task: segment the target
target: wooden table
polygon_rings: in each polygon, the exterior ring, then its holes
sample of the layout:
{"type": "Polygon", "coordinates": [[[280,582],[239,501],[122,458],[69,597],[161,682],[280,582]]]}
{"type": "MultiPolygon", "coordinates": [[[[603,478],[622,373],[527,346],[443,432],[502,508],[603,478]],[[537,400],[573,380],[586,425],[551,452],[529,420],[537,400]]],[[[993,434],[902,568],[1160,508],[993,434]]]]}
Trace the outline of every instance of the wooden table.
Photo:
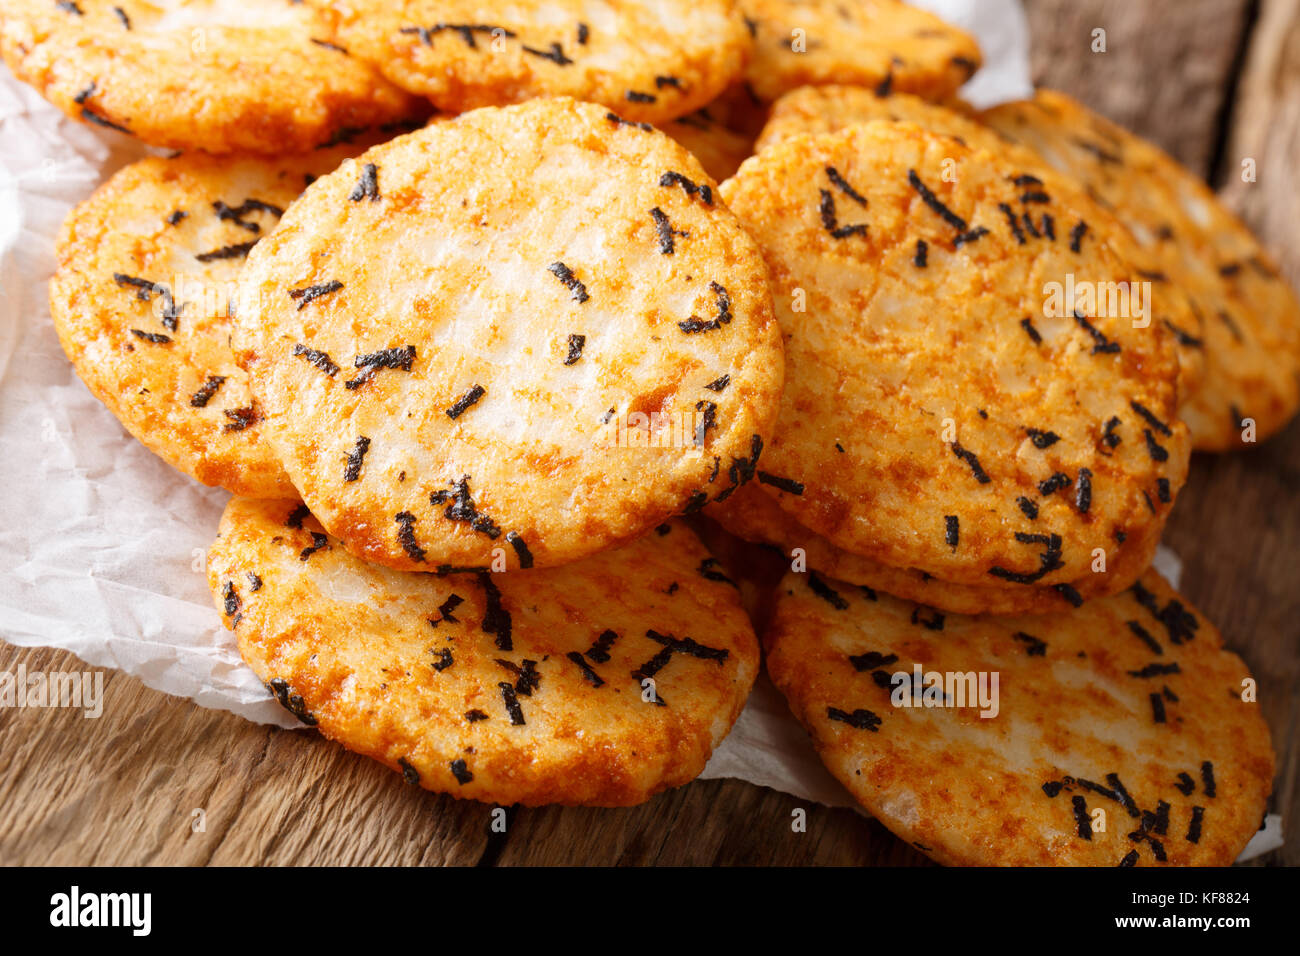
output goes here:
{"type": "MultiPolygon", "coordinates": [[[[871,864],[928,865],[928,861],[876,823],[847,810],[807,806],[807,833],[791,833],[791,812],[802,800],[737,781],[699,781],[627,810],[509,809],[506,833],[490,832],[492,807],[438,796],[404,785],[399,776],[310,732],[269,729],[147,689],[132,677],[109,672],[103,718],[88,721],[72,710],[0,710],[0,864],[871,864]],[[202,831],[192,827],[195,809],[205,811],[202,831]]],[[[1293,165],[1300,148],[1300,0],[1029,0],[1037,79],[1071,93],[1165,146],[1195,170],[1220,184],[1300,285],[1300,197],[1293,165]],[[1258,181],[1246,186],[1236,174],[1243,156],[1257,159],[1258,181]],[[1091,53],[1092,30],[1106,29],[1107,53],[1091,53]]],[[[1165,538],[1184,560],[1183,591],[1224,633],[1260,680],[1260,697],[1280,759],[1272,806],[1300,834],[1300,430],[1299,422],[1257,450],[1233,456],[1197,457],[1165,538]]],[[[0,670],[70,670],[84,667],[67,652],[0,646],[0,670]]],[[[1300,839],[1293,838],[1262,862],[1300,866],[1300,839]]]]}

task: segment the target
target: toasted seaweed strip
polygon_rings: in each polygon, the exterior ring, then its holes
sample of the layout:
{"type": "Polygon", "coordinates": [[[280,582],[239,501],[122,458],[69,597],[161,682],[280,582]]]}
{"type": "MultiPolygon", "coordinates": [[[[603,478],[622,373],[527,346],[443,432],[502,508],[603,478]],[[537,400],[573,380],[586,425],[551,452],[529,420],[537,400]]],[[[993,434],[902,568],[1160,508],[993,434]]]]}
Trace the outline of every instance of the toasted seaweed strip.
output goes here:
{"type": "Polygon", "coordinates": [[[223,426],[223,431],[227,433],[243,431],[261,421],[261,415],[256,404],[244,407],[223,410],[223,414],[229,421],[223,426]]]}
{"type": "Polygon", "coordinates": [[[951,447],[955,456],[967,464],[979,484],[988,484],[991,479],[982,466],[977,456],[963,447],[957,442],[952,442],[951,447]]]}
{"type": "Polygon", "coordinates": [[[347,454],[344,475],[344,482],[353,482],[359,479],[364,459],[371,443],[370,438],[363,436],[358,436],[352,450],[347,454]]]}
{"type": "Polygon", "coordinates": [[[611,111],[606,113],[606,118],[612,122],[617,126],[626,126],[631,127],[645,131],[652,131],[654,128],[651,124],[643,122],[635,122],[627,120],[615,113],[611,111]]]}
{"type": "Polygon", "coordinates": [[[581,653],[573,651],[566,654],[567,659],[573,662],[580,670],[586,680],[594,687],[601,687],[605,682],[587,662],[581,653]]]}
{"type": "Polygon", "coordinates": [[[309,286],[303,288],[290,290],[289,294],[292,299],[299,300],[298,312],[307,306],[310,302],[344,288],[344,283],[339,280],[331,280],[326,283],[309,286]]]}
{"type": "Polygon", "coordinates": [[[273,678],[265,685],[268,691],[274,696],[278,703],[305,724],[311,726],[316,726],[319,720],[307,711],[305,703],[301,695],[295,693],[289,684],[283,678],[273,678]]]}
{"type": "Polygon", "coordinates": [[[401,770],[404,782],[410,785],[419,785],[420,781],[420,776],[416,768],[412,765],[404,757],[398,759],[398,763],[401,770]]]}
{"type": "Polygon", "coordinates": [[[468,770],[466,762],[463,758],[458,758],[449,762],[449,767],[452,774],[459,784],[463,786],[473,780],[473,773],[468,770]]]}
{"type": "Polygon", "coordinates": [[[644,103],[653,103],[657,101],[657,97],[653,94],[643,92],[634,90],[626,90],[625,97],[629,102],[644,103]]]}
{"type": "Polygon", "coordinates": [[[833,707],[827,707],[827,714],[828,719],[845,723],[857,729],[877,732],[882,722],[881,718],[870,710],[860,708],[849,712],[833,707]]]}
{"type": "Polygon", "coordinates": [[[707,389],[716,392],[721,392],[730,383],[730,374],[725,374],[704,386],[707,389]]]}
{"type": "Polygon", "coordinates": [[[496,645],[500,650],[509,651],[513,650],[512,633],[512,618],[509,612],[504,606],[500,590],[491,579],[489,572],[483,571],[478,573],[479,581],[484,590],[486,603],[481,628],[484,633],[494,636],[496,645]]]}
{"type": "Polygon", "coordinates": [[[410,511],[402,511],[394,516],[398,526],[397,538],[407,555],[416,562],[424,562],[426,552],[417,545],[414,530],[414,526],[417,519],[410,511]]]}
{"type": "Polygon", "coordinates": [[[807,583],[809,588],[820,598],[828,603],[837,610],[845,610],[849,607],[849,603],[842,595],[823,580],[814,571],[808,571],[807,583]]]}
{"type": "Polygon", "coordinates": [[[679,172],[669,170],[663,173],[657,183],[662,187],[680,186],[690,197],[698,196],[705,206],[712,206],[714,201],[711,187],[707,184],[697,184],[679,172]]]}
{"type": "Polygon", "coordinates": [[[573,293],[572,299],[580,304],[586,302],[590,297],[584,283],[578,280],[570,268],[564,262],[556,261],[546,268],[573,293]]]}
{"type": "Polygon", "coordinates": [[[206,263],[221,260],[245,258],[256,244],[257,240],[247,242],[228,245],[204,253],[196,254],[195,259],[200,262],[206,263]]]}
{"type": "Polygon", "coordinates": [[[340,369],[338,365],[333,361],[327,352],[309,348],[301,344],[295,344],[293,350],[294,355],[305,359],[331,377],[335,376],[340,369]]]}
{"type": "Polygon", "coordinates": [[[192,407],[199,408],[205,407],[218,391],[228,378],[224,376],[212,375],[207,378],[203,384],[192,396],[189,403],[192,407]]]}
{"type": "Polygon", "coordinates": [[[918,268],[926,268],[928,264],[928,244],[922,239],[918,239],[916,243],[915,252],[913,260],[914,265],[918,268]]]}
{"type": "Polygon", "coordinates": [[[377,166],[373,163],[367,163],[363,165],[361,175],[348,198],[351,202],[357,202],[367,198],[372,202],[380,201],[380,195],[377,177],[377,166]]]}
{"type": "Polygon", "coordinates": [[[451,520],[470,524],[473,529],[494,540],[501,535],[501,529],[493,520],[479,511],[472,497],[469,487],[470,476],[466,475],[451,483],[451,491],[442,490],[430,494],[430,503],[434,505],[447,504],[443,515],[451,520]]]}
{"type": "Polygon", "coordinates": [[[562,66],[570,65],[574,63],[572,59],[566,56],[561,43],[552,41],[547,50],[543,50],[521,44],[521,49],[526,53],[549,61],[562,66]]]}
{"type": "Polygon", "coordinates": [[[827,166],[825,169],[828,177],[833,185],[846,195],[865,208],[867,205],[867,199],[855,190],[842,176],[835,167],[827,166]]]}
{"type": "Polygon", "coordinates": [[[353,390],[369,382],[380,369],[398,369],[409,372],[416,356],[416,348],[413,344],[402,347],[395,347],[368,354],[359,355],[354,358],[354,366],[363,370],[358,376],[345,382],[345,388],[353,390]]]}
{"type": "Polygon", "coordinates": [[[945,527],[945,543],[955,551],[958,546],[960,534],[959,523],[959,516],[955,515],[944,515],[945,527]]]}
{"type": "Polygon", "coordinates": [[[1022,643],[1026,644],[1026,652],[1028,656],[1045,656],[1047,644],[1040,639],[1024,632],[1018,632],[1013,635],[1014,639],[1022,643]]]}
{"type": "Polygon", "coordinates": [[[485,386],[476,384],[471,387],[451,406],[445,410],[448,417],[454,420],[458,418],[467,410],[476,404],[486,392],[485,386]]]}
{"type": "Polygon", "coordinates": [[[525,569],[533,567],[534,563],[534,559],[522,536],[513,531],[506,532],[505,539],[514,549],[518,558],[520,567],[525,569]]]}
{"type": "Polygon", "coordinates": [[[867,226],[861,223],[848,226],[839,226],[835,206],[834,198],[830,191],[825,189],[820,189],[819,213],[823,227],[834,239],[843,239],[855,235],[865,235],[867,231],[867,226]]]}
{"type": "Polygon", "coordinates": [[[499,682],[498,687],[501,693],[506,710],[512,725],[522,725],[526,723],[523,711],[517,697],[514,685],[509,682],[499,682]]]}

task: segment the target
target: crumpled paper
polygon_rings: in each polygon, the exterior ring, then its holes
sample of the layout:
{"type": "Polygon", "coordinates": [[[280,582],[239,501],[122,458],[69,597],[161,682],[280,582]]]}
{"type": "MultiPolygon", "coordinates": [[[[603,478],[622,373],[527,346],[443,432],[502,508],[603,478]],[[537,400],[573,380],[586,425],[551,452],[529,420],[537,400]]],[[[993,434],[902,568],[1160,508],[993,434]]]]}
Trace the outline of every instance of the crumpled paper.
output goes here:
{"type": "MultiPolygon", "coordinates": [[[[233,637],[222,625],[207,587],[204,561],[228,494],[196,484],[157,458],[132,438],[82,384],[62,352],[49,317],[46,285],[54,266],[54,242],[66,213],[119,167],[151,152],[123,135],[75,124],[4,70],[0,74],[0,449],[0,636],[14,645],[63,647],[94,666],[119,668],[153,688],[260,722],[287,728],[301,726],[272,699],[252,671],[241,662],[233,637]]],[[[762,676],[736,726],[707,765],[703,777],[735,777],[824,805],[855,807],[853,799],[819,762],[806,735],[768,679],[762,676]]],[[[986,62],[962,93],[979,108],[1031,93],[1027,24],[1018,0],[915,0],[917,4],[976,34],[986,62]]],[[[1252,840],[1242,859],[1281,845],[1280,818],[1270,816],[1270,827],[1252,840]]],[[[1176,581],[1176,557],[1163,551],[1164,571],[1176,581]]]]}

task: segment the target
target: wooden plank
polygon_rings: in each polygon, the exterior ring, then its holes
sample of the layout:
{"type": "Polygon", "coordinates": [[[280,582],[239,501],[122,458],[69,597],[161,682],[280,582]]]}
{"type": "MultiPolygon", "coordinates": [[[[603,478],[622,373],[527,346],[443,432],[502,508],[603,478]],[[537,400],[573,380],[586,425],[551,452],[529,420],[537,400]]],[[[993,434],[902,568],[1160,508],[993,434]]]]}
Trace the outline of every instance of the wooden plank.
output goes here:
{"type": "Polygon", "coordinates": [[[1244,65],[1231,117],[1231,127],[1223,165],[1225,198],[1267,244],[1294,285],[1300,285],[1300,195],[1295,179],[1295,165],[1300,153],[1300,0],[1264,0],[1244,65]],[[1243,181],[1243,160],[1254,160],[1255,182],[1243,181]]]}
{"type": "MultiPolygon", "coordinates": [[[[154,691],[120,672],[106,671],[104,715],[92,720],[71,709],[0,709],[0,864],[118,865],[123,864],[475,864],[487,848],[490,807],[412,789],[386,768],[347,752],[310,731],[287,731],[261,726],[154,691]],[[203,832],[192,829],[194,809],[205,811],[203,832]]],[[[0,670],[14,672],[22,662],[29,671],[82,671],[90,669],[69,652],[0,645],[0,670]]]]}
{"type": "Polygon", "coordinates": [[[1199,175],[1206,176],[1219,138],[1219,123],[1237,51],[1247,25],[1250,2],[1243,0],[1025,0],[1031,35],[1031,60],[1035,83],[1065,91],[1117,122],[1162,146],[1199,175]],[[1093,30],[1105,30],[1106,52],[1092,52],[1093,30]]]}

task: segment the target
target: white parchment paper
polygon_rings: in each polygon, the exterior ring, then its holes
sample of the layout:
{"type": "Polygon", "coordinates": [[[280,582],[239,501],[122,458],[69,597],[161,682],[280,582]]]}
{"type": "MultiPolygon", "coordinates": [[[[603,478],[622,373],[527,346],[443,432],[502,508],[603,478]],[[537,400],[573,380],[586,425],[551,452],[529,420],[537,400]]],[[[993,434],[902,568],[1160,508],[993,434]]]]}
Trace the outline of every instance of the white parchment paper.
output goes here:
{"type": "MultiPolygon", "coordinates": [[[[47,283],[54,266],[54,241],[67,212],[119,167],[148,153],[127,137],[72,122],[0,67],[0,638],[21,646],[56,646],[73,652],[91,665],[121,669],[153,688],[281,728],[298,726],[241,661],[232,636],[221,624],[206,584],[203,562],[228,494],[193,483],[137,443],[79,381],[58,342],[47,312],[47,283]]],[[[830,806],[857,806],[824,768],[774,686],[762,676],[734,729],[706,767],[703,777],[736,777],[830,806]]],[[[978,36],[986,64],[962,92],[979,107],[1031,94],[1027,25],[1018,0],[915,0],[978,36]]],[[[1256,836],[1243,859],[1281,845],[1280,820],[1270,816],[1270,828],[1256,836]]],[[[1163,551],[1161,568],[1176,581],[1176,558],[1163,551]]]]}

